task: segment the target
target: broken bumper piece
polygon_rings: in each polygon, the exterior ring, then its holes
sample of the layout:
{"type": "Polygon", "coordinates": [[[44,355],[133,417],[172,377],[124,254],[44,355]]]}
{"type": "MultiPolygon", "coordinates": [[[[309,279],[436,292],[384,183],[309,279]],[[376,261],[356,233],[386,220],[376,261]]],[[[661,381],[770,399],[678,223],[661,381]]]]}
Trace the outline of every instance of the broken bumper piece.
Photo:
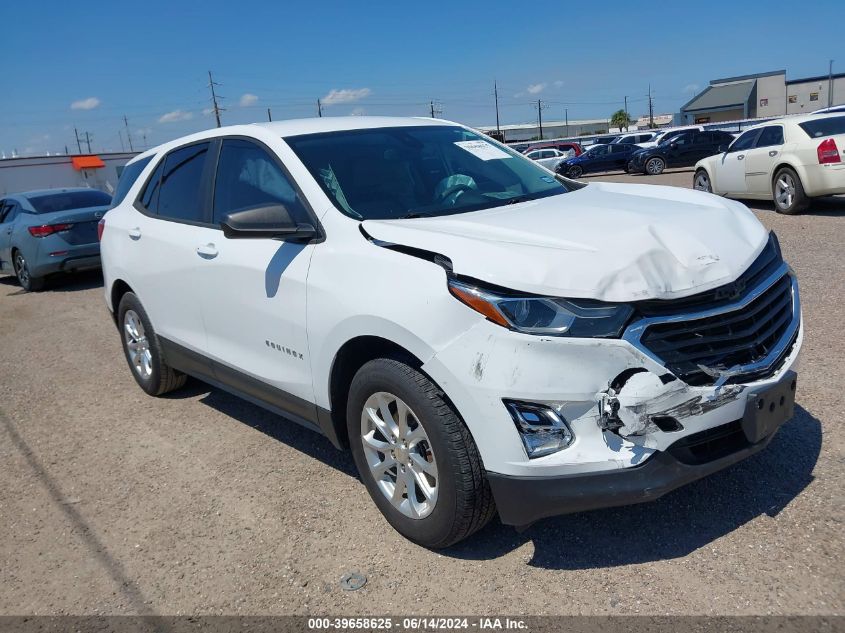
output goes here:
{"type": "Polygon", "coordinates": [[[550,477],[526,477],[487,472],[502,523],[519,527],[526,527],[538,520],[547,517],[602,508],[634,504],[654,500],[684,485],[730,466],[765,448],[778,430],[793,414],[797,374],[788,370],[777,383],[767,388],[749,392],[744,416],[740,419],[683,437],[663,451],[656,452],[641,464],[618,470],[550,477]]]}

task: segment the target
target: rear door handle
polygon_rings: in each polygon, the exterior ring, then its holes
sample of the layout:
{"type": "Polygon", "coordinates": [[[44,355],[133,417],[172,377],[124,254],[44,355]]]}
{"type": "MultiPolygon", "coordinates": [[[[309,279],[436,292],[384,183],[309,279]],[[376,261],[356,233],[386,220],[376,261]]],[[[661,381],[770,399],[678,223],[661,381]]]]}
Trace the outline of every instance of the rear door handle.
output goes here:
{"type": "Polygon", "coordinates": [[[778,151],[777,150],[773,150],[768,152],[769,156],[772,157],[776,156],[778,153],[778,151]]]}
{"type": "Polygon", "coordinates": [[[196,249],[197,254],[201,257],[205,259],[212,259],[218,255],[218,251],[213,243],[208,243],[208,244],[200,246],[196,249]]]}
{"type": "Polygon", "coordinates": [[[133,228],[128,230],[128,235],[131,239],[136,240],[140,239],[141,237],[141,231],[139,227],[138,227],[133,228]]]}

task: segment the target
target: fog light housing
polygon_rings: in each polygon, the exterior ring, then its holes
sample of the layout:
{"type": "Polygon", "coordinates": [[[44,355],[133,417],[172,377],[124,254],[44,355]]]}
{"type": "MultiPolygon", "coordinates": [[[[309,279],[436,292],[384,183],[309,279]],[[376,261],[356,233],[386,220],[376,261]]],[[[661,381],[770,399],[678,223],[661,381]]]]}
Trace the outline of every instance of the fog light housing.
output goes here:
{"type": "Polygon", "coordinates": [[[563,417],[558,414],[555,410],[545,405],[509,400],[503,401],[516,425],[529,459],[545,456],[566,448],[573,442],[574,436],[563,417]]]}

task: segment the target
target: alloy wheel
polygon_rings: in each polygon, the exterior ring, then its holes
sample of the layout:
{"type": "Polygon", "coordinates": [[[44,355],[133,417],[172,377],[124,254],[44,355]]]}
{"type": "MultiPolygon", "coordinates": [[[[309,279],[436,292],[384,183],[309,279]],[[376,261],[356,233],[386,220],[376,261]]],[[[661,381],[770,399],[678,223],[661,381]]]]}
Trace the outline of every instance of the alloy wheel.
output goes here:
{"type": "Polygon", "coordinates": [[[388,392],[377,392],[368,398],[364,405],[361,417],[361,437],[365,459],[378,488],[390,502],[392,506],[406,516],[415,519],[425,518],[433,511],[437,501],[439,476],[430,441],[419,419],[403,400],[388,392]]]}
{"type": "Polygon", "coordinates": [[[142,322],[139,316],[135,311],[130,309],[125,312],[123,326],[125,343],[130,361],[136,373],[145,380],[149,379],[152,373],[152,359],[150,345],[142,322]]]}
{"type": "Polygon", "coordinates": [[[22,287],[27,288],[30,282],[30,276],[26,261],[22,254],[19,252],[15,254],[14,264],[15,272],[22,287]]]}
{"type": "Polygon", "coordinates": [[[777,205],[784,209],[791,207],[795,199],[796,189],[795,182],[791,175],[787,173],[782,173],[778,178],[775,185],[775,198],[777,205]]]}
{"type": "Polygon", "coordinates": [[[663,169],[663,161],[657,158],[653,158],[648,161],[646,165],[646,169],[649,174],[653,175],[657,175],[661,173],[663,169]]]}
{"type": "Polygon", "coordinates": [[[707,173],[702,171],[695,175],[694,184],[694,189],[707,192],[712,192],[712,190],[709,179],[707,173]]]}

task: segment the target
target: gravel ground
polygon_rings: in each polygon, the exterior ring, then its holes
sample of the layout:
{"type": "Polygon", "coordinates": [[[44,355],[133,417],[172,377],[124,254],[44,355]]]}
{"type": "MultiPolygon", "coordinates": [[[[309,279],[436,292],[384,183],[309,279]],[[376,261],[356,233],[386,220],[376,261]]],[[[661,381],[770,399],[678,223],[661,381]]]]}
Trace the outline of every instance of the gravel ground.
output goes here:
{"type": "MultiPolygon", "coordinates": [[[[544,520],[521,534],[494,522],[467,542],[440,553],[428,551],[403,540],[382,519],[355,476],[352,460],[320,437],[197,381],[173,396],[154,400],[138,390],[122,357],[118,336],[102,302],[101,277],[87,274],[38,294],[23,294],[9,277],[0,282],[0,614],[457,614],[831,614],[843,612],[843,432],[845,339],[842,334],[845,230],[845,199],[821,201],[800,217],[778,216],[770,203],[751,203],[762,222],[779,233],[785,255],[800,275],[806,329],[796,414],[765,451],[730,469],[690,485],[654,503],[544,520]],[[367,575],[367,586],[353,593],[340,590],[339,579],[350,570],[367,575]]],[[[692,173],[684,170],[653,177],[619,175],[590,178],[690,186],[692,173]]]]}

